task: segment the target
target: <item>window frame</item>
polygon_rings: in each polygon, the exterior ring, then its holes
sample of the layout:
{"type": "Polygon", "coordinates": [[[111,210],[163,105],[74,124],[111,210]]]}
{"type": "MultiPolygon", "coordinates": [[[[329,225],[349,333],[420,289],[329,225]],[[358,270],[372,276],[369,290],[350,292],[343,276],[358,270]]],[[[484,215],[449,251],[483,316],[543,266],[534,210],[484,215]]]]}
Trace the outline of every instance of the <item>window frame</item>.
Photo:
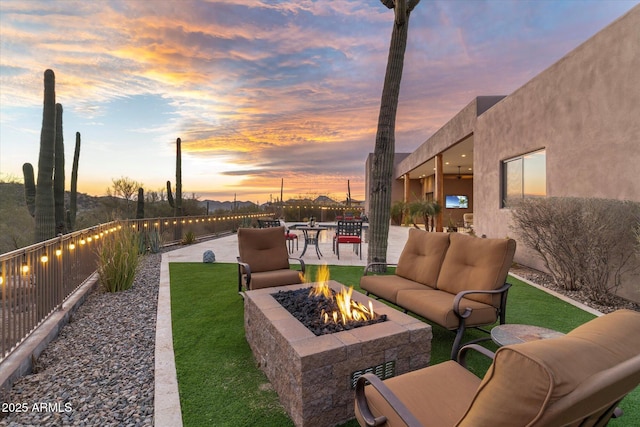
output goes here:
{"type": "Polygon", "coordinates": [[[526,181],[527,176],[526,165],[526,159],[528,157],[542,153],[544,154],[544,193],[541,197],[546,197],[547,193],[546,182],[547,184],[546,146],[538,149],[525,153],[502,160],[500,164],[500,183],[501,187],[500,192],[501,196],[500,207],[508,209],[518,203],[518,201],[530,198],[525,192],[527,185],[526,181]],[[519,180],[520,178],[519,189],[519,194],[510,198],[507,197],[509,190],[509,174],[507,169],[509,164],[513,164],[517,161],[520,161],[519,180]]]}

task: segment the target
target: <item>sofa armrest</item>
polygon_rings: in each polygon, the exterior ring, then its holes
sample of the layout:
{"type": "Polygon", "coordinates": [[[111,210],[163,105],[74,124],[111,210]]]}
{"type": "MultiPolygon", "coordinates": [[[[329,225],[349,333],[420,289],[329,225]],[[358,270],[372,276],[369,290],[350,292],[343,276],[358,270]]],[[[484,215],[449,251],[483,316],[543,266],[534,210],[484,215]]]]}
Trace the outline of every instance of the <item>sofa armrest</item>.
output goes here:
{"type": "Polygon", "coordinates": [[[299,263],[300,265],[302,274],[306,273],[305,272],[306,266],[304,261],[300,258],[289,258],[289,260],[295,261],[299,263]]]}
{"type": "Polygon", "coordinates": [[[466,357],[469,350],[474,350],[487,357],[493,360],[495,355],[495,353],[488,349],[477,344],[467,344],[460,349],[457,356],[457,362],[466,369],[467,369],[466,357]]]}
{"type": "Polygon", "coordinates": [[[466,319],[471,315],[472,309],[467,306],[462,313],[460,310],[460,304],[462,300],[466,295],[471,294],[502,294],[501,311],[500,315],[502,324],[504,320],[504,313],[506,302],[506,295],[512,284],[506,283],[501,287],[494,290],[468,290],[459,292],[456,296],[454,300],[453,307],[454,313],[460,318],[466,319]]]}
{"type": "Polygon", "coordinates": [[[395,267],[398,265],[396,264],[387,263],[381,262],[371,262],[373,263],[369,263],[365,268],[364,273],[365,277],[370,270],[371,272],[372,267],[377,266],[385,266],[385,268],[388,267],[395,267]]]}
{"type": "Polygon", "coordinates": [[[243,268],[245,276],[246,274],[245,286],[248,291],[249,287],[249,284],[251,280],[251,270],[249,264],[241,261],[240,257],[237,257],[238,267],[238,292],[241,292],[242,288],[242,280],[243,268]]]}
{"type": "Polygon", "coordinates": [[[383,415],[376,418],[371,412],[368,405],[364,389],[367,382],[379,392],[380,394],[389,404],[408,427],[418,427],[422,425],[403,403],[399,399],[375,374],[367,373],[358,378],[356,385],[355,396],[358,409],[366,425],[372,427],[379,426],[385,424],[388,419],[383,415]]]}

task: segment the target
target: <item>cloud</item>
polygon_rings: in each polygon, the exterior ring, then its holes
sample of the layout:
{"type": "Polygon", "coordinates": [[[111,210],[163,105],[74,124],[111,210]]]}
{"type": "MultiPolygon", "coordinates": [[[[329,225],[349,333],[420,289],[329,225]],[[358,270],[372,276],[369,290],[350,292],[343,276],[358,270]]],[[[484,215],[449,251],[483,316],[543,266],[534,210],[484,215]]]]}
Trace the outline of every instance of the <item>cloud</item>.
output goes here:
{"type": "MultiPolygon", "coordinates": [[[[22,122],[21,108],[42,109],[42,73],[49,67],[57,73],[56,91],[71,125],[80,127],[87,139],[86,156],[100,159],[103,147],[146,147],[148,165],[164,165],[166,152],[178,136],[182,138],[186,174],[193,173],[200,189],[221,181],[234,190],[267,191],[284,175],[292,192],[303,192],[305,188],[340,188],[350,178],[354,192],[363,192],[364,161],[373,148],[394,13],[378,2],[358,0],[283,0],[77,1],[3,1],[0,16],[2,48],[0,75],[3,136],[38,131],[40,124],[22,122]]],[[[576,2],[500,1],[422,1],[412,11],[397,120],[396,150],[412,151],[478,95],[509,94],[636,2],[576,2]]],[[[118,161],[118,174],[139,174],[139,162],[118,161]]],[[[105,179],[113,174],[104,164],[105,179]]]]}

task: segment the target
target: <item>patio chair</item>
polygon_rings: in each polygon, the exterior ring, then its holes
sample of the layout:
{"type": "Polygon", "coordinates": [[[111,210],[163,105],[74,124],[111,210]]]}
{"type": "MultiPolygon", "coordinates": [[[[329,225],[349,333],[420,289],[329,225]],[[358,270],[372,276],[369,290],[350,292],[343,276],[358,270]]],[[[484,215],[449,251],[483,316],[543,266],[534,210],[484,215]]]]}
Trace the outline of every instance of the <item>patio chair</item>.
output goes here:
{"type": "Polygon", "coordinates": [[[605,426],[612,416],[621,416],[622,412],[616,405],[640,383],[640,313],[629,310],[619,310],[588,322],[562,337],[500,347],[495,354],[475,343],[462,348],[457,361],[449,361],[382,381],[373,374],[366,374],[359,378],[356,386],[355,415],[361,426],[488,427],[605,426]],[[465,369],[465,355],[471,348],[493,358],[493,362],[482,380],[465,369]]]}
{"type": "Polygon", "coordinates": [[[340,260],[339,247],[340,244],[352,244],[356,253],[362,258],[362,221],[348,220],[350,221],[338,221],[337,226],[336,233],[333,239],[333,251],[340,260]]]}
{"type": "Polygon", "coordinates": [[[473,213],[467,213],[463,214],[463,226],[466,228],[473,228],[473,213]]]}
{"type": "Polygon", "coordinates": [[[302,283],[300,273],[305,274],[305,265],[303,260],[296,258],[289,258],[285,239],[284,226],[259,229],[251,228],[240,228],[237,233],[239,254],[238,261],[238,291],[242,292],[243,287],[248,290],[302,283]],[[300,270],[291,269],[289,260],[294,260],[300,263],[300,270]]]}
{"type": "MultiPolygon", "coordinates": [[[[298,243],[298,235],[294,233],[290,232],[290,230],[285,227],[285,239],[287,242],[289,253],[293,253],[293,246],[294,240],[296,247],[296,252],[299,248],[298,243]]],[[[258,219],[259,228],[266,228],[279,227],[284,225],[280,220],[264,220],[258,219]]]]}

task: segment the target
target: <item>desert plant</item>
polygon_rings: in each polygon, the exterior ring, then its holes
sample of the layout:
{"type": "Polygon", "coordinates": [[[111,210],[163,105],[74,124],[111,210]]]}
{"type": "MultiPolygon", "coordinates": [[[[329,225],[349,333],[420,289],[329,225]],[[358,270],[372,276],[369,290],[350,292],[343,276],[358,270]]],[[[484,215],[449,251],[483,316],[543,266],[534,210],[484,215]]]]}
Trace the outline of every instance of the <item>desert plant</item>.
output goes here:
{"type": "Polygon", "coordinates": [[[98,264],[99,282],[102,288],[108,292],[116,292],[130,289],[134,280],[139,258],[138,234],[124,226],[119,232],[110,234],[101,240],[101,244],[98,250],[98,264]]]}
{"type": "Polygon", "coordinates": [[[136,215],[136,219],[143,219],[144,217],[144,190],[141,186],[138,190],[137,205],[136,215]]]}
{"type": "Polygon", "coordinates": [[[421,200],[416,201],[412,202],[408,205],[408,210],[409,216],[412,221],[415,228],[419,228],[415,221],[416,217],[421,217],[425,225],[425,230],[429,231],[429,230],[433,231],[433,220],[431,220],[431,227],[429,226],[430,220],[434,218],[441,210],[440,206],[437,202],[433,201],[421,200]]]}
{"type": "Polygon", "coordinates": [[[46,240],[71,230],[72,224],[75,220],[75,206],[77,194],[77,172],[79,152],[79,133],[77,137],[72,174],[72,183],[70,200],[72,214],[65,215],[64,201],[65,195],[65,187],[64,150],[62,120],[63,111],[62,104],[55,104],[55,73],[51,70],[46,70],[44,74],[44,93],[43,122],[41,131],[37,186],[34,177],[33,166],[26,162],[23,166],[26,204],[30,213],[35,219],[35,234],[34,238],[36,242],[46,240]]]}
{"type": "Polygon", "coordinates": [[[81,136],[80,132],[76,132],[76,137],[72,170],[70,188],[70,196],[69,209],[67,212],[67,227],[68,231],[74,230],[77,212],[77,188],[78,168],[80,151],[81,141],[81,136]]]}
{"type": "Polygon", "coordinates": [[[195,243],[196,239],[195,233],[192,231],[187,231],[184,236],[181,242],[183,245],[187,245],[195,243]]]}
{"type": "Polygon", "coordinates": [[[162,246],[162,239],[159,232],[156,230],[145,230],[138,233],[138,246],[140,254],[151,253],[158,253],[162,246]]]}
{"type": "Polygon", "coordinates": [[[542,199],[525,199],[511,210],[514,222],[513,228],[524,244],[537,252],[557,285],[568,290],[583,290],[589,298],[595,301],[610,302],[613,294],[620,284],[624,275],[639,269],[639,263],[633,259],[633,248],[636,241],[632,230],[640,217],[640,204],[635,202],[588,198],[546,198],[542,199]]]}
{"type": "Polygon", "coordinates": [[[182,187],[181,164],[181,139],[177,137],[176,144],[176,178],[175,199],[173,196],[171,189],[171,185],[170,181],[167,181],[167,191],[168,201],[171,207],[174,208],[174,216],[183,216],[182,207],[182,187]]]}
{"type": "Polygon", "coordinates": [[[401,225],[405,211],[406,211],[407,207],[406,203],[402,201],[395,201],[391,207],[390,216],[391,216],[391,220],[394,225],[401,225]]]}
{"type": "MultiPolygon", "coordinates": [[[[44,87],[43,120],[41,129],[37,184],[35,190],[35,230],[34,241],[39,242],[55,237],[55,219],[53,179],[55,150],[56,114],[55,83],[55,73],[49,69],[44,72],[44,87]]],[[[35,181],[29,178],[30,183],[35,181]]]]}
{"type": "Polygon", "coordinates": [[[66,231],[65,204],[64,195],[65,197],[65,167],[64,146],[62,121],[63,109],[61,104],[56,103],[56,115],[55,119],[56,123],[55,134],[53,182],[54,198],[55,229],[56,234],[64,234],[66,231]]]}

